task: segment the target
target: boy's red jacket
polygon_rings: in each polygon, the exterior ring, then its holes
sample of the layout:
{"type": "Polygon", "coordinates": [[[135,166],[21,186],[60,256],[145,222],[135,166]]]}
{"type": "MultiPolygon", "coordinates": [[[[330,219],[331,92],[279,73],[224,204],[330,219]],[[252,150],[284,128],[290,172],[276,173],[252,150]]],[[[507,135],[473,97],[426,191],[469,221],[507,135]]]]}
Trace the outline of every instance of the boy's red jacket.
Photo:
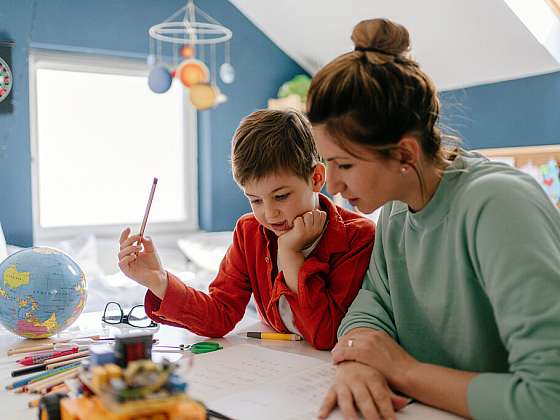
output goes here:
{"type": "Polygon", "coordinates": [[[298,294],[292,292],[285,283],[282,272],[276,274],[276,254],[277,238],[275,234],[262,226],[252,214],[243,215],[238,221],[233,234],[233,242],[221,263],[218,274],[209,287],[209,293],[198,291],[186,285],[172,274],[168,273],[168,285],[163,301],[148,290],[145,298],[146,313],[157,322],[186,328],[199,335],[213,337],[222,337],[233,329],[243,316],[252,293],[262,320],[279,332],[289,332],[284,325],[278,307],[278,300],[285,295],[293,314],[295,325],[310,344],[319,349],[331,349],[336,342],[338,326],[360,288],[371,257],[375,227],[373,222],[355,213],[334,205],[327,197],[320,195],[321,208],[327,212],[328,224],[320,241],[301,267],[298,280],[298,294]]]}

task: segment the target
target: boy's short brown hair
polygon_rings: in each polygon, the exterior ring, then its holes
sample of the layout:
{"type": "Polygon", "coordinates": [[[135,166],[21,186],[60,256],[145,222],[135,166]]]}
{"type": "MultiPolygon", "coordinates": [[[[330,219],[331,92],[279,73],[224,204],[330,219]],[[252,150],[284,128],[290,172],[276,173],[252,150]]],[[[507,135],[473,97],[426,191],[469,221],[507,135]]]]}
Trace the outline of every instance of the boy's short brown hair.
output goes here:
{"type": "Polygon", "coordinates": [[[319,156],[313,138],[310,125],[305,116],[294,110],[257,110],[242,120],[233,137],[231,157],[233,177],[239,185],[245,185],[248,181],[261,179],[271,174],[288,171],[307,181],[312,173],[315,166],[319,161],[319,156]]]}

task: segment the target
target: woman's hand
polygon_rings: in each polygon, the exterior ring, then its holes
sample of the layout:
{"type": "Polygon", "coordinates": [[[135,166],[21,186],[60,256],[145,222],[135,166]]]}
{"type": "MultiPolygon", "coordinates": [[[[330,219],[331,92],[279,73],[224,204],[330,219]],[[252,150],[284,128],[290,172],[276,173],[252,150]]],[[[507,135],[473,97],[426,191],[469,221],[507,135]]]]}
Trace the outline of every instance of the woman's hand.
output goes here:
{"type": "Polygon", "coordinates": [[[326,418],[333,409],[338,405],[343,413],[345,419],[359,419],[356,407],[365,419],[385,420],[396,419],[395,412],[408,404],[409,399],[393,394],[382,374],[375,369],[356,362],[342,362],[337,367],[335,383],[329,390],[320,409],[319,418],[326,418]]]}
{"type": "Polygon", "coordinates": [[[403,391],[408,375],[418,364],[417,360],[410,355],[392,338],[386,332],[365,328],[357,328],[352,330],[340,338],[337,344],[332,351],[333,363],[339,363],[347,361],[356,361],[375,369],[383,375],[394,389],[403,391]]]}
{"type": "Polygon", "coordinates": [[[134,235],[130,236],[130,228],[126,228],[121,234],[120,239],[120,251],[118,255],[119,261],[118,265],[121,270],[126,276],[147,287],[162,300],[167,286],[167,274],[162,266],[156,250],[152,241],[144,236],[142,239],[142,245],[135,245],[140,239],[140,235],[134,235]]]}

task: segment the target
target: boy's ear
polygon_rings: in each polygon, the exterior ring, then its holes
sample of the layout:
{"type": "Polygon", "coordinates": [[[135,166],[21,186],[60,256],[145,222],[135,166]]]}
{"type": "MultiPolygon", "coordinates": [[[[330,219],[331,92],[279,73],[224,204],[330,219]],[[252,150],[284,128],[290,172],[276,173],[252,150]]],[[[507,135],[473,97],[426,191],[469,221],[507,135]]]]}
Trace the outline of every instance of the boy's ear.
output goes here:
{"type": "Polygon", "coordinates": [[[323,187],[325,183],[326,168],[324,164],[319,162],[315,166],[311,177],[313,192],[320,192],[323,187]]]}

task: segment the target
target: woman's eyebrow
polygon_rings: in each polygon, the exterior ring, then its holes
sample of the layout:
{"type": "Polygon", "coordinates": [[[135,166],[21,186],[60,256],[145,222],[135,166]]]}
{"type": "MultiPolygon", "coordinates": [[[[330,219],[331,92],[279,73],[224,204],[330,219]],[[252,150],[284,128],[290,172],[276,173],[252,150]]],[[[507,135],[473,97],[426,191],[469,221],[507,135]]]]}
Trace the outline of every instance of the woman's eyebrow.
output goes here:
{"type": "Polygon", "coordinates": [[[339,156],[333,156],[335,157],[330,157],[326,159],[325,158],[326,162],[330,162],[336,160],[345,160],[350,159],[349,157],[339,156]]]}

